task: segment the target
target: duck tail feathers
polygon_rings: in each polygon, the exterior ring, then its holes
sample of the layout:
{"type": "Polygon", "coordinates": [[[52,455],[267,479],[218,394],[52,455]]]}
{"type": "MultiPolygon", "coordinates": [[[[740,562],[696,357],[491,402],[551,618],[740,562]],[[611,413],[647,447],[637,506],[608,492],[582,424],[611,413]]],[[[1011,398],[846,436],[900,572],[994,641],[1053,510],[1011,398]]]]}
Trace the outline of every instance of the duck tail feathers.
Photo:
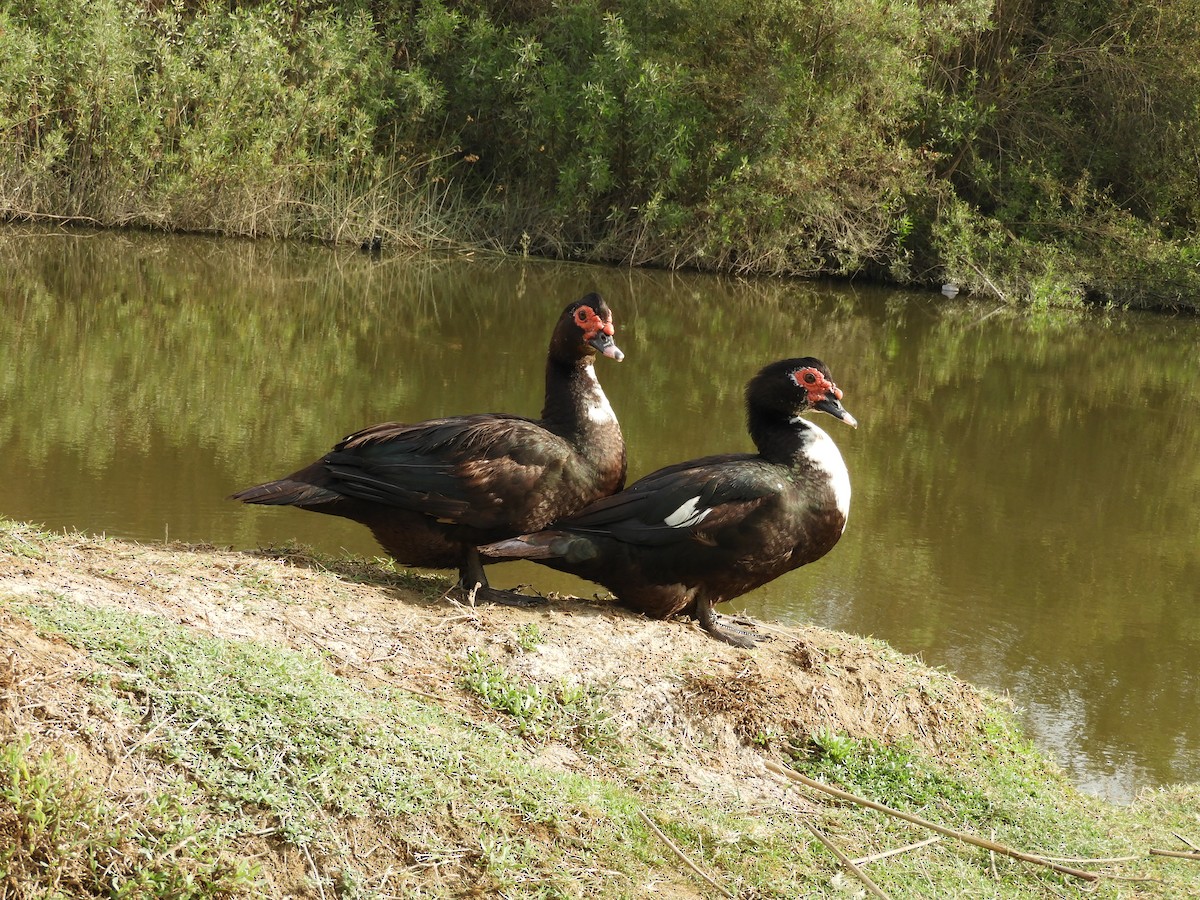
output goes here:
{"type": "Polygon", "coordinates": [[[560,559],[570,563],[578,563],[593,559],[598,553],[594,543],[586,537],[562,531],[544,531],[503,540],[479,548],[484,558],[544,560],[560,559]]]}
{"type": "Polygon", "coordinates": [[[313,484],[286,479],[282,479],[246,488],[233,494],[229,499],[253,504],[310,507],[332,503],[342,499],[341,495],[329,489],[313,484]]]}
{"type": "Polygon", "coordinates": [[[563,535],[553,532],[540,532],[502,540],[480,547],[480,552],[485,558],[506,559],[552,559],[562,554],[555,552],[555,544],[563,535]]]}

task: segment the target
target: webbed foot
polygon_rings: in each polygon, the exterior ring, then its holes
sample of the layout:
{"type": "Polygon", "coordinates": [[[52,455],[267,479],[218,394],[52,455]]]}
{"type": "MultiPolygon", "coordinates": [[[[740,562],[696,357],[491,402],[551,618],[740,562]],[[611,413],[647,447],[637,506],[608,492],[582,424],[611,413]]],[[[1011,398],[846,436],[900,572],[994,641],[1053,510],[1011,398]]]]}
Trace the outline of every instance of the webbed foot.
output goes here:
{"type": "MultiPolygon", "coordinates": [[[[711,602],[703,600],[698,600],[695,615],[702,628],[715,638],[730,645],[744,649],[753,649],[759,642],[771,639],[767,635],[745,630],[726,627],[721,621],[723,617],[719,616],[713,611],[711,602]]],[[[753,627],[749,621],[743,619],[738,623],[753,627]]]]}
{"type": "Polygon", "coordinates": [[[546,605],[549,601],[544,596],[528,595],[513,591],[497,589],[485,583],[477,582],[470,587],[460,581],[445,595],[449,598],[469,606],[488,604],[527,608],[546,605]]]}
{"type": "Polygon", "coordinates": [[[525,608],[544,605],[549,602],[545,597],[525,595],[517,592],[492,588],[488,583],[479,554],[475,548],[470,548],[461,568],[459,582],[447,596],[470,606],[481,604],[491,604],[525,608]]]}

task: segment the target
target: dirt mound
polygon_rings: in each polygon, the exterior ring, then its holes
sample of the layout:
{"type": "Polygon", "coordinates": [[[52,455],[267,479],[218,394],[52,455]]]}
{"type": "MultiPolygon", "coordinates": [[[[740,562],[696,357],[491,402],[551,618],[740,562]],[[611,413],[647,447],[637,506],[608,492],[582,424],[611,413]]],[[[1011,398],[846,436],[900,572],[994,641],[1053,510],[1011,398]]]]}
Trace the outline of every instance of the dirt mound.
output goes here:
{"type": "MultiPolygon", "coordinates": [[[[24,537],[10,528],[0,557],[0,745],[18,735],[31,740],[30,754],[74,755],[89,781],[132,809],[155,788],[156,771],[137,749],[149,738],[135,722],[121,722],[89,703],[87,681],[114,677],[84,652],[38,632],[11,609],[12,603],[60,598],[91,607],[150,615],[216,637],[317,652],[339,676],[371,686],[383,684],[426,697],[468,719],[506,723],[506,718],[463,684],[470,660],[482,660],[514,683],[553,693],[573,688],[602,699],[609,723],[620,734],[638,734],[639,765],[670,768],[672,780],[767,808],[807,809],[807,802],[766,772],[762,760],[802,746],[806,735],[826,731],[890,742],[904,737],[936,757],[964,744],[988,712],[978,693],[955,680],[918,666],[881,644],[816,628],[754,625],[768,639],[750,652],[719,643],[688,621],[650,621],[603,602],[558,597],[537,608],[466,607],[444,600],[445,579],[388,570],[368,562],[318,560],[300,551],[249,554],[204,547],[146,546],[80,536],[24,537]]],[[[248,848],[280,895],[315,896],[306,877],[314,862],[269,834],[248,848]]],[[[529,742],[537,766],[594,776],[607,763],[549,736],[529,742]]],[[[683,882],[680,897],[693,895],[683,882]]]]}
{"type": "MultiPolygon", "coordinates": [[[[137,545],[79,537],[48,558],[0,556],[0,595],[69,595],[73,600],[156,616],[224,638],[246,639],[323,652],[342,676],[392,684],[460,706],[474,706],[474,700],[458,686],[462,661],[470,650],[487,653],[515,675],[551,687],[566,682],[603,691],[619,713],[622,728],[649,729],[673,740],[683,737],[737,756],[739,747],[824,730],[889,742],[904,736],[934,755],[953,748],[983,713],[978,693],[960,682],[914,665],[885,645],[810,626],[788,627],[754,623],[767,639],[751,652],[718,643],[689,621],[651,621],[602,602],[557,597],[537,608],[467,607],[441,599],[442,579],[391,573],[364,562],[321,563],[296,550],[252,555],[209,548],[137,545]]],[[[73,674],[88,663],[84,656],[61,642],[43,640],[8,617],[4,627],[8,669],[27,672],[20,694],[46,706],[79,712],[73,674]]],[[[14,716],[11,687],[1,708],[14,716]]]]}

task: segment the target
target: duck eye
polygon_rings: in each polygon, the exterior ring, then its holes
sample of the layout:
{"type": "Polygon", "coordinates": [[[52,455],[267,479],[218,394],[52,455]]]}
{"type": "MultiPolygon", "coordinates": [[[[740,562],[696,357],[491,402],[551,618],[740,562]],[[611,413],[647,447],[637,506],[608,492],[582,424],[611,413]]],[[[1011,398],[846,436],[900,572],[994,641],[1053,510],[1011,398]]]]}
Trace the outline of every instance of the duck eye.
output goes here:
{"type": "Polygon", "coordinates": [[[815,374],[811,372],[807,372],[803,375],[803,379],[807,384],[811,385],[816,383],[816,379],[815,374]]]}
{"type": "Polygon", "coordinates": [[[593,311],[588,307],[584,306],[577,309],[575,315],[575,319],[578,324],[582,326],[587,324],[594,315],[593,311]]]}

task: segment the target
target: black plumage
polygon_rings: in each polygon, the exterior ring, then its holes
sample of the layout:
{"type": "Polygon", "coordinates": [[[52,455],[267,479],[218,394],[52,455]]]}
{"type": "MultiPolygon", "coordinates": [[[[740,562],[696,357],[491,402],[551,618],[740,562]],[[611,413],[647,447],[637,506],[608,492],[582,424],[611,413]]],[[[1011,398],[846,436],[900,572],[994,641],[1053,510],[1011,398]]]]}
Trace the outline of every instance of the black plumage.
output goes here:
{"type": "Polygon", "coordinates": [[[545,530],[501,541],[480,549],[490,557],[530,559],[606,586],[625,607],[659,618],[690,613],[715,637],[738,646],[753,646],[753,639],[719,626],[712,605],[740,595],[826,554],[839,540],[848,516],[850,488],[848,472],[832,438],[800,414],[816,409],[857,427],[855,419],[841,406],[841,394],[824,363],[811,357],[783,360],[764,367],[748,384],[746,394],[748,429],[759,453],[712,456],[672,465],[649,474],[618,494],[603,498],[545,530]]]}
{"type": "Polygon", "coordinates": [[[487,602],[519,602],[518,596],[489,587],[476,546],[540,528],[622,488],[626,469],[625,447],[619,424],[595,375],[594,361],[598,353],[619,361],[624,356],[615,344],[611,309],[594,292],[567,306],[554,328],[547,356],[544,406],[539,420],[504,414],[483,414],[434,419],[416,424],[382,423],[348,435],[317,461],[284,478],[238,491],[231,499],[257,504],[292,506],[351,519],[369,527],[385,551],[401,563],[434,568],[458,568],[462,593],[487,602]]]}

